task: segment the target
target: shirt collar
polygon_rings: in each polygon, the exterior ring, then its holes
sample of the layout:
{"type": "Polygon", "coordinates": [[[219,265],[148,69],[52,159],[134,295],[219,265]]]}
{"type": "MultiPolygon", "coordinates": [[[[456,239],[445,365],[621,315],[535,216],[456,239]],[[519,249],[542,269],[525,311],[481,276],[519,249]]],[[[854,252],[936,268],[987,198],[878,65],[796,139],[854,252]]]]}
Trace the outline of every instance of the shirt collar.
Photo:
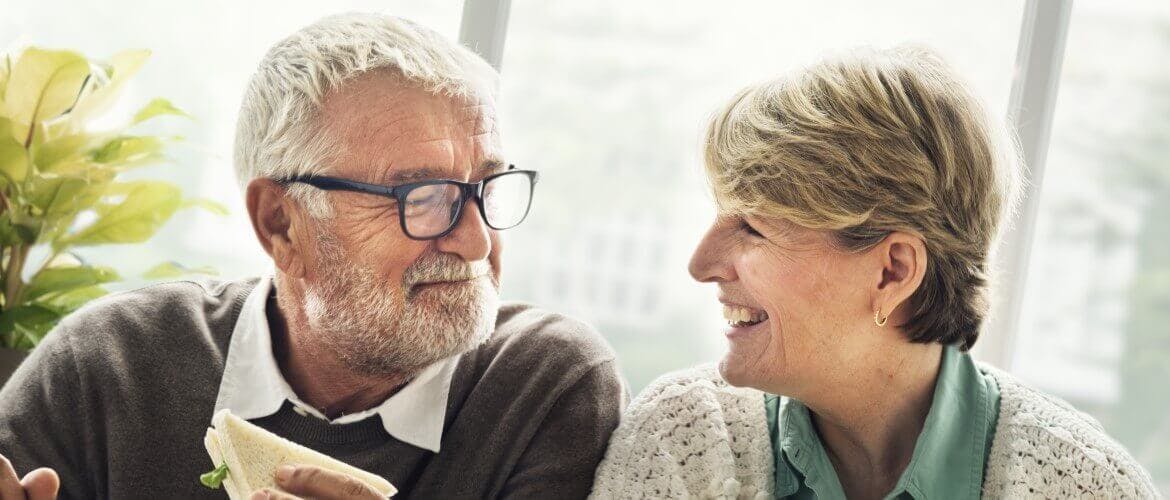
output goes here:
{"type": "Polygon", "coordinates": [[[946,346],[930,410],[910,461],[894,492],[906,491],[916,498],[979,498],[981,494],[984,466],[989,433],[993,432],[997,416],[995,409],[996,403],[987,385],[989,381],[978,370],[969,354],[961,352],[954,346],[946,346]]]}
{"type": "MultiPolygon", "coordinates": [[[[945,346],[930,410],[918,439],[910,462],[896,485],[886,498],[895,498],[905,494],[917,499],[932,498],[980,498],[988,437],[995,425],[995,402],[985,377],[979,372],[970,356],[951,346],[945,346]]],[[[820,498],[844,497],[835,471],[812,424],[808,408],[799,401],[768,395],[765,401],[775,453],[776,496],[782,497],[794,494],[803,487],[813,490],[820,498]]]]}
{"type": "MultiPolygon", "coordinates": [[[[283,377],[272,352],[271,337],[266,310],[268,299],[273,287],[272,275],[263,277],[245,300],[233,331],[214,410],[228,409],[246,421],[275,414],[287,399],[300,410],[325,420],[321,413],[301,401],[283,377]]],[[[335,419],[330,423],[343,424],[359,421],[375,413],[379,416],[387,433],[408,444],[439,453],[450,385],[459,356],[453,356],[429,366],[392,396],[375,408],[335,419]]]]}

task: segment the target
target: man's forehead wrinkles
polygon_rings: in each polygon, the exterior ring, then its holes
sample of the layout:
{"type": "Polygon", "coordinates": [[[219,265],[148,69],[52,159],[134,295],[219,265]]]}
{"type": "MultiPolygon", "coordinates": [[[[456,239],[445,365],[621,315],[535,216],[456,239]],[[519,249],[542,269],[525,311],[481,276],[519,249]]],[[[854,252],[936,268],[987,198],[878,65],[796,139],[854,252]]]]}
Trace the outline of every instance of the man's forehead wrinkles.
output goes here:
{"type": "Polygon", "coordinates": [[[491,137],[496,135],[496,130],[493,126],[493,128],[486,130],[476,132],[470,137],[475,138],[491,137]]]}
{"type": "Polygon", "coordinates": [[[403,135],[410,130],[419,127],[411,122],[417,121],[417,116],[409,113],[386,113],[366,112],[360,121],[354,124],[364,132],[360,135],[369,136],[373,136],[389,129],[393,129],[393,136],[398,137],[403,135]]]}
{"type": "Polygon", "coordinates": [[[344,131],[347,141],[347,163],[354,174],[379,184],[392,185],[431,179],[447,179],[476,181],[506,168],[498,149],[498,122],[493,104],[480,101],[471,102],[454,99],[435,100],[434,96],[418,97],[413,101],[402,103],[364,100],[359,97],[331,110],[336,113],[328,118],[348,128],[344,131]]]}
{"type": "Polygon", "coordinates": [[[367,117],[351,116],[333,120],[328,130],[332,131],[344,148],[343,154],[349,156],[368,155],[372,152],[382,150],[377,144],[389,144],[396,143],[402,140],[409,129],[401,126],[403,118],[376,120],[367,117]]]}
{"type": "Polygon", "coordinates": [[[470,104],[459,106],[456,108],[461,115],[479,114],[491,114],[491,112],[494,107],[485,103],[478,103],[474,104],[470,104]]]}
{"type": "Polygon", "coordinates": [[[472,135],[476,137],[495,134],[497,131],[497,122],[493,119],[489,119],[485,120],[477,120],[473,122],[464,122],[469,124],[472,131],[472,135]]]}
{"type": "Polygon", "coordinates": [[[496,124],[494,109],[491,105],[484,104],[461,106],[456,112],[456,118],[459,125],[465,126],[470,125],[474,135],[478,135],[495,130],[496,124]]]}
{"type": "Polygon", "coordinates": [[[363,133],[358,135],[362,140],[363,144],[373,145],[377,143],[390,144],[399,143],[405,139],[409,130],[403,127],[399,127],[397,122],[384,122],[377,125],[363,128],[363,133]],[[376,138],[384,138],[383,140],[375,141],[376,138]]]}

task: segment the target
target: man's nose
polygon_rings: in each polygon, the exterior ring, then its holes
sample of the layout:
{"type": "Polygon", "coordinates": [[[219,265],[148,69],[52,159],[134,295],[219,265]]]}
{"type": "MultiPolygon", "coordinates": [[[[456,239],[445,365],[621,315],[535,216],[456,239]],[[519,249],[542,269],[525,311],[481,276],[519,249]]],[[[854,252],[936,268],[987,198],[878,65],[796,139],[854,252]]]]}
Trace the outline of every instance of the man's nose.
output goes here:
{"type": "Polygon", "coordinates": [[[491,250],[490,228],[486,224],[474,199],[470,199],[464,204],[462,212],[453,230],[443,237],[438,239],[436,244],[439,251],[460,255],[467,262],[474,262],[486,259],[491,250]]]}

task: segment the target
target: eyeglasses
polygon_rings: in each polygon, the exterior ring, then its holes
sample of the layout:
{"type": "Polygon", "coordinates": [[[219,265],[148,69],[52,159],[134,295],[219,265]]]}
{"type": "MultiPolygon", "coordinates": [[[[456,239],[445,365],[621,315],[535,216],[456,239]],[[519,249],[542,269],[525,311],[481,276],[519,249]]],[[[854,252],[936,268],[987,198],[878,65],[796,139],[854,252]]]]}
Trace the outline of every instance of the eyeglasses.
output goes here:
{"type": "Polygon", "coordinates": [[[459,220],[467,200],[474,197],[484,221],[491,229],[502,230],[517,226],[525,219],[529,211],[538,173],[531,170],[518,170],[509,165],[510,170],[489,176],[476,183],[469,183],[452,180],[429,180],[393,186],[385,186],[326,176],[297,176],[279,182],[286,183],[303,183],[325,190],[341,190],[372,194],[394,199],[397,204],[400,225],[407,236],[417,240],[439,239],[453,231],[459,220]]]}

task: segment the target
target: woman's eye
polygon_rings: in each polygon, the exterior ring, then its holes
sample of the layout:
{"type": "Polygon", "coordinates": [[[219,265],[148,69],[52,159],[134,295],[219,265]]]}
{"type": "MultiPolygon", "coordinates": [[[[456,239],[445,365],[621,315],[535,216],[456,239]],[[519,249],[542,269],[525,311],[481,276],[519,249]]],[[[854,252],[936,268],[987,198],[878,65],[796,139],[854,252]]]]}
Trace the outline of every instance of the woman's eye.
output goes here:
{"type": "Polygon", "coordinates": [[[742,229],[750,235],[760,237],[763,235],[759,232],[747,222],[743,220],[742,224],[742,229]]]}

